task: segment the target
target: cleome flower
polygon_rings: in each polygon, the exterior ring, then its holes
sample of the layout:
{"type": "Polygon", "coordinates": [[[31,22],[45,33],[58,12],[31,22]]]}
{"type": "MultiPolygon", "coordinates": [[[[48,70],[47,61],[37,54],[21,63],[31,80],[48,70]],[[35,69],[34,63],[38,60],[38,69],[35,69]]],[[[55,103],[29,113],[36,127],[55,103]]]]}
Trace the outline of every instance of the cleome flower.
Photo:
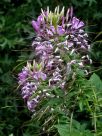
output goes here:
{"type": "Polygon", "coordinates": [[[49,40],[54,39],[54,40],[58,39],[58,36],[63,36],[65,38],[67,35],[67,39],[69,46],[72,45],[73,42],[78,46],[82,48],[90,48],[89,44],[88,46],[87,38],[88,36],[83,29],[84,25],[85,26],[84,22],[80,21],[79,19],[74,16],[73,15],[73,8],[68,9],[66,14],[64,17],[64,6],[61,11],[60,13],[59,11],[59,7],[56,7],[54,13],[50,11],[49,12],[49,8],[47,8],[47,11],[43,11],[43,9],[40,16],[38,16],[37,21],[33,20],[32,23],[32,25],[34,29],[36,32],[37,36],[44,38],[45,40],[49,40]]]}
{"type": "Polygon", "coordinates": [[[53,87],[57,87],[63,89],[61,90],[65,91],[65,87],[67,83],[70,76],[73,78],[73,72],[75,76],[76,69],[82,69],[87,73],[86,65],[91,63],[91,61],[88,55],[88,51],[90,50],[90,46],[88,43],[88,36],[86,32],[84,30],[84,26],[85,26],[84,22],[79,20],[78,18],[73,15],[73,9],[72,7],[67,10],[66,14],[65,15],[65,10],[64,6],[60,12],[59,7],[59,6],[55,8],[54,12],[50,11],[48,7],[46,11],[42,10],[41,9],[41,13],[38,17],[37,20],[32,20],[32,25],[36,33],[36,37],[32,43],[33,50],[35,55],[35,59],[32,63],[28,62],[26,68],[25,66],[19,74],[18,73],[18,77],[19,81],[18,82],[21,87],[21,92],[22,98],[26,101],[28,109],[32,111],[33,112],[36,108],[40,101],[42,99],[45,97],[52,96],[48,90],[53,87]],[[43,82],[47,82],[46,89],[39,90],[40,84],[41,86],[43,82]]]}
{"type": "Polygon", "coordinates": [[[37,90],[39,86],[39,85],[41,82],[46,80],[47,76],[44,72],[42,72],[43,67],[42,64],[43,63],[37,64],[34,60],[32,65],[30,62],[27,62],[27,66],[22,69],[22,71],[18,74],[19,84],[21,87],[21,93],[22,97],[27,103],[28,109],[32,111],[35,109],[33,108],[37,106],[36,105],[38,101],[38,99],[42,96],[41,92],[39,95],[35,95],[35,98],[31,99],[32,95],[35,93],[39,94],[38,93],[37,90]],[[32,104],[33,102],[33,106],[32,104]]]}

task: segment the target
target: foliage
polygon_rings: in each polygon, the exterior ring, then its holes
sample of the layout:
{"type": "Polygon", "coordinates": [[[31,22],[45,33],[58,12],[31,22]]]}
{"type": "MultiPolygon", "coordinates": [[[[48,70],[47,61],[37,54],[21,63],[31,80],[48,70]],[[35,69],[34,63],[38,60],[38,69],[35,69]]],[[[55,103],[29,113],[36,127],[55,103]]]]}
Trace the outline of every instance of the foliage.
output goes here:
{"type": "MultiPolygon", "coordinates": [[[[67,89],[67,91],[65,95],[63,91],[58,88],[52,88],[51,92],[55,94],[57,97],[53,98],[48,97],[50,98],[41,101],[38,107],[32,116],[32,121],[31,119],[32,127],[34,127],[35,126],[35,122],[36,122],[36,128],[33,130],[37,130],[34,132],[32,129],[32,134],[43,135],[58,135],[58,133],[62,136],[88,136],[92,136],[96,135],[96,136],[100,135],[101,136],[102,130],[101,126],[102,112],[101,108],[102,104],[102,90],[101,85],[102,87],[102,82],[99,77],[95,74],[92,75],[89,80],[88,80],[83,77],[78,73],[77,72],[77,76],[75,80],[69,82],[69,86],[67,89]]],[[[30,129],[31,127],[29,127],[29,131],[30,129]]]]}
{"type": "MultiPolygon", "coordinates": [[[[92,49],[91,56],[94,61],[92,71],[94,71],[102,78],[101,73],[102,63],[101,40],[101,35],[102,27],[101,23],[102,13],[102,4],[101,0],[71,0],[73,1],[67,0],[0,0],[0,136],[30,136],[34,135],[35,136],[41,133],[42,131],[41,125],[39,119],[35,120],[30,118],[31,114],[24,106],[23,102],[20,98],[19,91],[17,91],[16,76],[21,67],[27,59],[31,59],[35,56],[29,52],[29,45],[31,45],[32,40],[34,36],[34,33],[31,27],[31,23],[32,18],[36,18],[36,17],[40,12],[41,7],[45,8],[50,5],[50,9],[54,9],[58,5],[67,7],[73,5],[76,15],[86,21],[87,26],[86,29],[89,33],[91,38],[90,43],[92,40],[92,49]],[[20,63],[18,66],[18,61],[20,63]]],[[[102,134],[101,125],[102,127],[101,118],[101,110],[99,112],[96,119],[98,119],[97,123],[98,131],[98,135],[101,136],[102,134]]],[[[76,114],[80,117],[84,118],[84,115],[87,116],[87,109],[84,113],[83,104],[84,103],[80,102],[80,108],[83,112],[76,111],[75,115],[76,114]]],[[[94,78],[92,82],[97,86],[101,86],[101,82],[97,85],[97,81],[99,78],[95,75],[90,79],[94,78]],[[97,79],[95,82],[95,78],[97,79]]],[[[66,116],[61,113],[57,112],[58,108],[56,106],[56,113],[61,119],[66,120],[66,116]]],[[[98,89],[96,89],[98,100],[101,109],[101,93],[97,94],[98,93],[98,89]]],[[[54,128],[57,128],[59,133],[61,132],[59,130],[62,125],[58,126],[55,122],[54,128]]],[[[83,127],[86,133],[88,128],[83,127]]],[[[93,99],[90,94],[89,100],[93,99]]],[[[48,122],[52,121],[48,117],[48,122]]],[[[55,119],[59,122],[59,117],[55,119]]],[[[65,127],[61,129],[63,129],[66,127],[66,123],[64,121],[65,127]]],[[[55,102],[60,103],[56,99],[55,102]]],[[[77,120],[78,117],[72,120],[77,120]]],[[[97,101],[96,101],[94,107],[97,103],[97,101]]],[[[94,128],[90,128],[91,131],[94,128]]],[[[80,121],[78,120],[78,121],[80,125],[80,121]]],[[[86,135],[91,135],[90,133],[86,135]]],[[[88,118],[89,122],[90,125],[90,121],[88,118]]],[[[83,96],[81,99],[83,100],[83,96]]]]}

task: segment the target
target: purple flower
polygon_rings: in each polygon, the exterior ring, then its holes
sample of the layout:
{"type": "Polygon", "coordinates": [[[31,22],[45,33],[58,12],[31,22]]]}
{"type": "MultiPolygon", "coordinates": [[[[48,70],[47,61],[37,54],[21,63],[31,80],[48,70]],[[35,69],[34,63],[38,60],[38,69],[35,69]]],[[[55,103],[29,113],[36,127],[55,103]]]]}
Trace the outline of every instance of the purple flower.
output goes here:
{"type": "Polygon", "coordinates": [[[38,32],[40,28],[39,23],[38,22],[33,20],[32,23],[32,25],[35,31],[38,32]]]}
{"type": "Polygon", "coordinates": [[[48,35],[50,36],[54,36],[53,35],[52,31],[47,29],[48,30],[46,30],[48,35]]]}
{"type": "Polygon", "coordinates": [[[37,44],[36,48],[35,49],[36,54],[38,55],[42,55],[43,53],[47,53],[48,54],[52,52],[53,48],[53,46],[49,43],[51,42],[42,42],[44,43],[37,44]]]}
{"type": "Polygon", "coordinates": [[[39,101],[38,102],[38,98],[35,98],[27,101],[27,106],[30,111],[34,112],[37,105],[39,101]]]}
{"type": "Polygon", "coordinates": [[[63,35],[65,33],[65,29],[61,26],[58,26],[57,28],[57,32],[59,35],[63,35]]]}
{"type": "Polygon", "coordinates": [[[27,82],[24,86],[25,87],[22,87],[21,91],[22,91],[21,95],[22,93],[22,98],[24,99],[28,99],[37,89],[37,84],[33,83],[34,82],[29,83],[31,82],[27,82]]]}
{"type": "Polygon", "coordinates": [[[46,68],[48,71],[52,69],[54,61],[55,60],[50,60],[52,59],[48,60],[46,67],[46,68]]]}
{"type": "Polygon", "coordinates": [[[27,68],[25,67],[21,70],[23,71],[18,74],[19,84],[21,85],[25,83],[26,82],[26,78],[27,78],[29,72],[27,68]]]}
{"type": "Polygon", "coordinates": [[[37,21],[40,27],[41,23],[44,23],[44,19],[42,15],[40,15],[39,17],[38,15],[37,21]]]}
{"type": "Polygon", "coordinates": [[[74,29],[78,29],[84,26],[84,23],[75,17],[73,17],[72,20],[72,28],[74,29]]]}
{"type": "Polygon", "coordinates": [[[39,71],[37,72],[32,73],[35,75],[33,76],[35,80],[36,79],[37,80],[42,79],[43,81],[46,80],[47,77],[46,74],[42,73],[44,72],[39,71]]]}
{"type": "Polygon", "coordinates": [[[62,76],[61,76],[59,68],[56,68],[55,71],[52,76],[49,80],[49,86],[52,86],[57,84],[58,85],[62,80],[62,76]]]}
{"type": "Polygon", "coordinates": [[[50,30],[55,34],[56,31],[54,26],[50,26],[50,30]]]}

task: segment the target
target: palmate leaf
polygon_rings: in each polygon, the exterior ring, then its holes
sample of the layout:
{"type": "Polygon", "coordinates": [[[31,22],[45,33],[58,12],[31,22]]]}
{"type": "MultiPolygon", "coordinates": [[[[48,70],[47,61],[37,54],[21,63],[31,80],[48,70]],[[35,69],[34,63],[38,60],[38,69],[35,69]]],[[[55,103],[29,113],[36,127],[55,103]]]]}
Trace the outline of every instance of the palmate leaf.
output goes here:
{"type": "Polygon", "coordinates": [[[69,129],[67,124],[62,124],[64,125],[58,124],[60,125],[55,125],[55,128],[59,129],[58,130],[59,135],[60,133],[60,136],[70,136],[69,129]]]}
{"type": "Polygon", "coordinates": [[[98,92],[98,90],[101,91],[102,91],[102,82],[98,75],[97,75],[94,73],[90,78],[89,82],[90,81],[91,82],[92,86],[96,88],[97,90],[98,92]]]}
{"type": "Polygon", "coordinates": [[[59,124],[54,126],[56,127],[54,128],[57,128],[58,132],[60,135],[61,136],[93,136],[93,134],[88,130],[81,130],[73,128],[73,125],[70,132],[70,129],[69,124],[59,124]]]}
{"type": "Polygon", "coordinates": [[[59,124],[53,126],[59,131],[57,132],[61,135],[59,136],[93,136],[93,132],[92,134],[91,131],[87,129],[86,128],[86,124],[81,124],[77,121],[73,119],[72,118],[72,122],[70,119],[67,119],[67,123],[63,123],[59,122],[59,124]]]}

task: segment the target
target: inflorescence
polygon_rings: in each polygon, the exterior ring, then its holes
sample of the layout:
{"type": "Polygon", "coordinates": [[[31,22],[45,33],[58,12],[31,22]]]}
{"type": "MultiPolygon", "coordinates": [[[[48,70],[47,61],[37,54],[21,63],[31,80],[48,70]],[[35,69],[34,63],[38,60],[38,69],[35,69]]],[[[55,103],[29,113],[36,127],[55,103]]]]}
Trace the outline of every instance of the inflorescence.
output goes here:
{"type": "Polygon", "coordinates": [[[46,11],[41,10],[41,14],[38,17],[36,21],[34,20],[32,21],[32,25],[36,33],[36,37],[33,42],[32,45],[35,56],[36,56],[34,61],[33,59],[33,63],[29,62],[27,62],[27,66],[25,66],[19,74],[19,84],[21,87],[21,93],[23,98],[26,102],[29,110],[34,111],[41,100],[41,99],[50,95],[48,91],[48,90],[42,88],[39,89],[40,85],[44,84],[45,83],[47,84],[48,88],[53,87],[58,87],[62,89],[63,90],[65,90],[65,86],[68,80],[68,76],[75,74],[75,68],[84,69],[84,72],[88,73],[88,72],[85,67],[86,64],[90,64],[91,62],[88,55],[88,51],[90,50],[90,46],[88,43],[88,36],[84,29],[85,24],[73,15],[73,9],[72,7],[68,9],[66,14],[65,16],[64,7],[62,9],[60,13],[59,8],[60,7],[56,7],[54,12],[49,11],[49,7],[46,11]]]}

